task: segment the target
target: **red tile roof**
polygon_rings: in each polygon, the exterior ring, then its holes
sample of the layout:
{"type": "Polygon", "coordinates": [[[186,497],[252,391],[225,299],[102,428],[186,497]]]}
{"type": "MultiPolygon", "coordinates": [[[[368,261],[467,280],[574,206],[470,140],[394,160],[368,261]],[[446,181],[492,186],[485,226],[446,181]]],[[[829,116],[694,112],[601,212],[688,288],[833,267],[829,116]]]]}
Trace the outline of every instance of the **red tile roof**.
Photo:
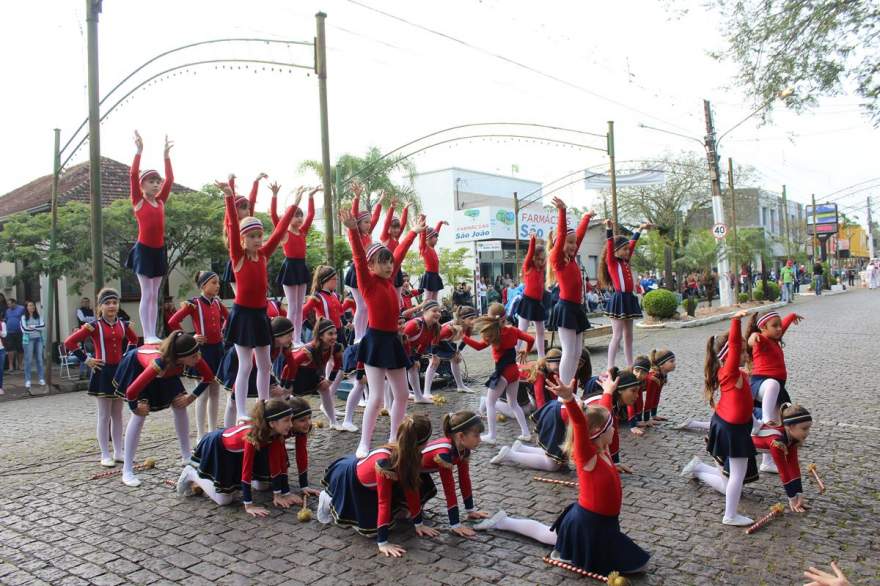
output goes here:
{"type": "MultiPolygon", "coordinates": [[[[51,191],[53,176],[50,174],[34,180],[0,197],[0,219],[22,211],[48,211],[51,200],[51,191]]],[[[129,198],[129,165],[117,161],[106,157],[101,157],[102,206],[108,206],[113,200],[129,198]]],[[[71,201],[90,202],[89,162],[87,161],[71,167],[62,174],[59,183],[59,205],[71,201]]],[[[191,192],[193,189],[175,183],[171,190],[176,193],[191,192]]]]}

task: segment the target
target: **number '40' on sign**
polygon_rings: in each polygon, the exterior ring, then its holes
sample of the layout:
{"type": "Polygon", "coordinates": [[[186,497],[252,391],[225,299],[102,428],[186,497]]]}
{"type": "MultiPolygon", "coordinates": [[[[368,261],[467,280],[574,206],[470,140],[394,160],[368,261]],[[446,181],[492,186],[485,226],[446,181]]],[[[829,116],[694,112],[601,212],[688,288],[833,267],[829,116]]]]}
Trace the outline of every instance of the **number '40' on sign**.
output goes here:
{"type": "Polygon", "coordinates": [[[712,228],[712,232],[713,236],[717,239],[722,239],[726,237],[728,230],[727,224],[721,223],[715,223],[712,228]]]}

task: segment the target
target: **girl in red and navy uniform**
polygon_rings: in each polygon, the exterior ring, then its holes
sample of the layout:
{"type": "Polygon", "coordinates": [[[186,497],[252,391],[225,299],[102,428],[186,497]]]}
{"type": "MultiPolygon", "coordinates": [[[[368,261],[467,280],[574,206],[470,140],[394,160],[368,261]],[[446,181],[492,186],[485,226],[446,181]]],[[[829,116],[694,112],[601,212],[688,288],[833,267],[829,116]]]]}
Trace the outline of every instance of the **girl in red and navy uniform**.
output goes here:
{"type": "MultiPolygon", "coordinates": [[[[438,537],[439,532],[423,524],[419,494],[422,450],[430,439],[432,429],[429,419],[422,414],[404,418],[397,431],[396,442],[371,451],[363,457],[351,455],[338,459],[327,468],[323,481],[325,489],[320,495],[317,516],[319,522],[352,526],[361,535],[376,536],[379,552],[388,557],[401,557],[407,550],[388,541],[390,530],[394,527],[395,512],[402,507],[404,500],[417,535],[425,537],[438,537]]],[[[377,388],[372,392],[381,396],[381,391],[377,388]]]]}
{"type": "Polygon", "coordinates": [[[342,345],[337,342],[337,330],[331,321],[322,318],[317,321],[314,340],[294,351],[293,358],[285,378],[293,381],[292,390],[296,396],[318,392],[322,402],[322,411],[332,429],[340,430],[335,410],[334,400],[331,390],[331,381],[336,378],[336,373],[342,369],[342,345]],[[332,364],[330,378],[324,378],[328,368],[328,364],[332,364]]]}
{"type": "MultiPolygon", "coordinates": [[[[364,187],[358,183],[353,183],[351,187],[354,195],[351,212],[356,225],[356,233],[363,249],[368,249],[372,243],[372,232],[378,222],[381,211],[381,205],[374,205],[372,213],[360,210],[360,197],[364,187]]],[[[358,286],[358,275],[355,264],[353,262],[346,272],[344,278],[344,283],[352,295],[356,305],[354,312],[354,327],[355,333],[354,342],[358,343],[366,333],[369,319],[368,313],[364,297],[358,286]]],[[[394,254],[395,249],[387,249],[394,254]]]]}
{"type": "Polygon", "coordinates": [[[426,384],[423,394],[420,378],[420,363],[422,356],[428,354],[438,339],[441,328],[439,322],[441,315],[440,306],[436,301],[428,299],[421,306],[421,316],[407,322],[404,328],[404,334],[407,338],[409,349],[410,365],[407,369],[407,377],[413,393],[414,403],[433,403],[433,398],[426,373],[426,384]]]}
{"type": "Polygon", "coordinates": [[[584,386],[585,390],[584,404],[590,406],[600,405],[608,410],[612,415],[614,429],[609,449],[612,460],[620,472],[630,474],[634,471],[628,466],[620,462],[620,421],[628,421],[628,410],[636,401],[641,392],[641,383],[631,370],[620,370],[615,366],[607,372],[595,377],[591,377],[584,386]],[[607,393],[602,383],[608,379],[617,380],[617,384],[613,392],[607,393]]]}
{"type": "Polygon", "coordinates": [[[516,311],[519,329],[526,332],[531,322],[535,322],[536,339],[538,358],[544,358],[544,345],[545,323],[547,315],[543,302],[545,287],[546,264],[547,264],[546,252],[543,244],[537,244],[536,234],[531,234],[529,242],[529,246],[522,267],[522,278],[524,285],[524,290],[516,311]]]}
{"type": "Polygon", "coordinates": [[[144,143],[139,133],[135,130],[135,143],[137,150],[130,172],[130,197],[138,227],[138,237],[137,242],[128,255],[125,266],[134,272],[137,276],[141,292],[139,307],[139,315],[145,343],[156,343],[160,341],[156,334],[159,303],[159,288],[168,268],[165,241],[165,204],[170,194],[174,179],[169,154],[173,144],[166,136],[164,151],[165,175],[164,182],[158,171],[150,169],[140,173],[140,161],[144,143]]]}
{"type": "Polygon", "coordinates": [[[138,337],[129,324],[117,318],[119,305],[119,294],[115,289],[105,288],[98,293],[97,306],[97,320],[87,323],[68,337],[64,342],[64,346],[92,369],[89,385],[88,394],[97,397],[97,438],[101,453],[101,466],[112,467],[123,459],[123,429],[122,402],[117,396],[112,382],[127,346],[137,346],[138,337]],[[95,352],[95,357],[88,357],[79,345],[87,338],[91,338],[95,352]],[[114,454],[110,455],[109,440],[112,436],[114,454]]]}
{"type": "MultiPolygon", "coordinates": [[[[399,239],[408,220],[409,204],[404,205],[400,218],[394,217],[394,210],[397,204],[397,200],[392,200],[391,204],[387,210],[386,215],[380,235],[379,241],[391,251],[395,251],[400,243],[399,239]]],[[[402,303],[401,293],[404,280],[404,273],[400,270],[395,277],[395,287],[402,303]]]]}
{"type": "Polygon", "coordinates": [[[614,367],[618,349],[622,339],[627,366],[631,367],[633,363],[633,319],[642,317],[638,299],[634,294],[637,283],[633,278],[629,262],[643,229],[648,229],[652,226],[647,223],[642,223],[629,239],[623,236],[614,236],[613,221],[606,219],[606,246],[599,264],[599,283],[602,288],[612,288],[613,292],[604,312],[612,321],[612,335],[608,350],[608,368],[614,367]]]}
{"type": "MultiPolygon", "coordinates": [[[[245,218],[254,216],[256,201],[258,195],[259,183],[261,179],[269,178],[266,173],[260,173],[254,181],[248,198],[235,193],[235,183],[236,175],[230,174],[228,178],[228,184],[234,195],[234,201],[238,222],[245,218]]],[[[236,285],[235,275],[232,268],[232,261],[228,260],[221,281],[228,283],[235,293],[236,285]]],[[[229,234],[224,227],[225,238],[229,238],[229,234]]]]}
{"type": "MultiPolygon", "coordinates": [[[[551,385],[550,389],[562,399],[570,422],[565,451],[572,454],[578,477],[578,500],[567,507],[550,527],[533,520],[509,518],[503,510],[476,526],[478,530],[499,529],[517,532],[554,547],[551,558],[565,562],[587,571],[606,575],[613,571],[624,573],[644,572],[651,555],[637,545],[620,530],[619,517],[622,501],[621,481],[608,449],[613,436],[613,415],[604,407],[592,406],[582,409],[575,400],[576,380],[569,385],[551,385]]],[[[612,395],[616,392],[617,379],[605,378],[601,382],[605,394],[612,395]]]]}
{"type": "Polygon", "coordinates": [[[793,512],[805,512],[808,508],[804,499],[798,453],[798,447],[804,444],[812,426],[812,417],[806,409],[800,406],[786,403],[780,408],[781,424],[763,424],[761,428],[752,438],[756,449],[770,454],[776,465],[780,479],[788,497],[790,507],[793,512]]]}
{"type": "Polygon", "coordinates": [[[479,445],[483,426],[480,416],[470,411],[460,411],[454,414],[450,413],[444,415],[442,421],[444,437],[429,442],[422,450],[422,468],[420,488],[420,495],[422,507],[438,493],[432,475],[435,472],[439,473],[447,506],[447,510],[451,532],[461,537],[472,537],[476,534],[473,529],[461,523],[453,473],[455,467],[458,472],[458,481],[467,520],[484,519],[488,517],[487,513],[477,511],[474,503],[470,478],[469,461],[471,453],[479,445]]]}
{"type": "Polygon", "coordinates": [[[641,428],[647,426],[654,426],[656,421],[663,421],[667,419],[656,416],[660,395],[663,387],[666,383],[668,374],[676,369],[676,361],[674,353],[666,349],[653,349],[650,356],[636,356],[632,369],[634,373],[643,385],[644,395],[640,392],[635,404],[630,406],[628,410],[630,428],[635,435],[643,435],[641,428]]]}
{"type": "Polygon", "coordinates": [[[752,413],[752,400],[747,373],[740,368],[743,345],[741,330],[741,320],[748,312],[740,311],[732,318],[729,333],[721,336],[711,336],[708,340],[706,349],[704,394],[715,412],[712,417],[706,449],[713,457],[721,469],[708,466],[702,463],[698,457],[694,457],[681,472],[682,476],[698,479],[725,495],[725,513],[722,521],[724,525],[749,526],[754,520],[737,513],[743,485],[757,480],[758,474],[755,462],[756,451],[751,438],[753,424],[752,413]],[[714,391],[720,387],[720,397],[716,405],[714,391]]]}
{"type": "Polygon", "coordinates": [[[553,204],[557,207],[558,214],[557,238],[551,252],[550,262],[559,286],[559,300],[553,310],[552,327],[558,331],[562,350],[562,360],[560,364],[560,376],[562,380],[569,380],[575,375],[577,362],[582,348],[582,332],[590,327],[583,301],[583,277],[576,259],[579,249],[588,229],[590,220],[593,216],[592,212],[584,214],[576,230],[568,229],[566,205],[560,198],[553,198],[553,204]]]}
{"type": "Polygon", "coordinates": [[[460,339],[465,335],[471,335],[474,322],[477,316],[476,310],[469,306],[459,306],[456,310],[452,321],[442,325],[437,340],[431,350],[432,357],[425,373],[425,388],[430,390],[441,360],[448,360],[451,372],[458,391],[469,393],[474,392],[464,384],[461,371],[461,351],[467,345],[460,339]]]}
{"type": "Polygon", "coordinates": [[[126,430],[122,482],[128,486],[137,486],[141,483],[134,474],[133,465],[141,433],[146,416],[171,406],[174,416],[174,427],[179,440],[181,459],[188,460],[191,454],[187,408],[215,379],[214,373],[200,355],[198,341],[191,335],[176,330],[159,345],[145,345],[127,352],[120,363],[113,381],[118,396],[127,400],[132,411],[126,430]],[[191,394],[187,394],[181,379],[185,368],[195,368],[202,379],[191,394]]]}
{"type": "MultiPolygon", "coordinates": [[[[259,219],[251,217],[238,221],[234,206],[234,196],[228,185],[220,184],[225,194],[226,216],[225,220],[229,235],[229,251],[238,284],[233,307],[227,322],[225,341],[234,344],[239,366],[236,381],[236,388],[245,388],[255,359],[257,368],[257,389],[259,397],[264,400],[269,398],[271,367],[270,347],[272,343],[272,333],[269,316],[266,311],[267,304],[266,297],[268,286],[267,266],[268,260],[286,234],[291,220],[299,204],[298,197],[277,225],[267,241],[263,243],[263,226],[259,219]],[[237,230],[241,237],[235,237],[237,230]]],[[[237,419],[246,419],[246,393],[237,393],[236,398],[237,419]]]]}
{"type": "Polygon", "coordinates": [[[488,314],[475,319],[475,327],[481,334],[483,341],[477,341],[468,336],[464,336],[465,343],[478,351],[491,346],[496,369],[486,383],[487,388],[486,405],[488,432],[482,439],[488,443],[494,444],[496,440],[496,402],[502,394],[506,394],[507,400],[521,429],[520,440],[529,441],[532,437],[524,412],[517,402],[520,375],[517,361],[522,362],[534,344],[534,337],[505,323],[506,319],[504,306],[499,303],[492,303],[489,308],[488,314]],[[526,341],[527,347],[518,351],[516,349],[520,340],[526,341]]]}
{"type": "Polygon", "coordinates": [[[419,300],[415,299],[425,292],[421,289],[413,289],[407,275],[401,271],[403,282],[401,290],[401,308],[404,310],[412,309],[419,300]]]}
{"type": "MultiPolygon", "coordinates": [[[[313,294],[308,297],[302,313],[304,318],[313,310],[317,319],[323,318],[331,321],[337,330],[337,341],[345,347],[345,341],[342,317],[344,312],[342,304],[336,291],[338,280],[336,269],[325,265],[319,265],[314,272],[312,287],[313,294]]],[[[342,369],[336,370],[335,378],[331,378],[331,371],[332,363],[327,364],[328,369],[325,375],[331,382],[330,394],[334,396],[345,375],[342,369]]]]}
{"type": "Polygon", "coordinates": [[[368,314],[368,330],[358,344],[357,361],[363,362],[370,391],[369,400],[364,412],[360,442],[356,452],[359,457],[365,456],[370,450],[372,436],[383,399],[383,390],[385,379],[389,381],[395,399],[390,411],[391,429],[397,429],[405,414],[407,397],[406,369],[409,365],[409,357],[405,352],[398,333],[399,302],[394,288],[393,279],[416,235],[425,229],[424,216],[420,217],[417,226],[407,234],[400,246],[393,253],[379,243],[371,244],[368,250],[364,249],[362,232],[352,210],[343,210],[340,215],[349,232],[360,295],[365,305],[357,310],[356,318],[363,314],[368,314]]]}
{"type": "MultiPolygon", "coordinates": [[[[790,403],[791,399],[786,389],[787,372],[784,355],[782,338],[790,325],[799,323],[804,317],[794,313],[788,314],[784,319],[774,310],[760,316],[756,313],[751,316],[747,329],[748,350],[751,361],[750,387],[755,404],[755,416],[760,418],[763,423],[779,422],[779,406],[784,403],[790,403]]],[[[776,473],[775,465],[770,454],[764,453],[759,471],[776,473]]]]}
{"type": "Polygon", "coordinates": [[[302,498],[290,492],[288,477],[289,462],[284,438],[294,436],[296,445],[296,456],[301,488],[304,494],[317,494],[316,490],[308,489],[307,479],[308,459],[306,443],[311,426],[311,410],[306,400],[294,398],[289,400],[275,399],[258,402],[251,411],[249,423],[209,433],[198,444],[190,463],[182,471],[177,483],[177,492],[182,496],[192,496],[194,484],[219,506],[229,506],[234,500],[234,493],[240,489],[245,511],[253,517],[267,517],[270,511],[253,503],[253,490],[260,490],[264,484],[270,484],[273,491],[273,505],[285,509],[302,504],[302,498]]]}
{"type": "MultiPolygon", "coordinates": [[[[314,217],[314,195],[322,188],[316,187],[309,192],[307,214],[303,220],[303,211],[298,207],[290,224],[283,246],[285,258],[277,278],[277,283],[283,287],[288,306],[287,317],[294,323],[294,345],[302,345],[302,311],[308,285],[311,279],[309,269],[305,262],[306,248],[306,238],[314,217]]],[[[272,190],[271,216],[273,223],[277,224],[281,220],[277,214],[277,194],[280,187],[275,183],[270,186],[272,190]]],[[[305,188],[299,188],[301,193],[305,188]]]]}
{"type": "Polygon", "coordinates": [[[444,287],[443,281],[439,274],[439,258],[435,249],[439,236],[439,231],[444,224],[448,225],[447,221],[444,220],[437,223],[435,228],[429,228],[419,236],[419,253],[423,260],[425,265],[425,272],[422,277],[420,283],[420,287],[424,292],[426,299],[437,301],[438,294],[444,287]]]}
{"type": "MultiPolygon", "coordinates": [[[[202,356],[213,372],[218,373],[224,353],[222,329],[228,316],[228,311],[217,296],[220,288],[219,276],[211,271],[200,271],[196,276],[196,283],[202,294],[187,301],[168,321],[170,331],[181,330],[183,320],[190,317],[202,356]]],[[[196,403],[196,418],[197,438],[201,438],[206,432],[215,431],[219,410],[219,383],[215,382],[209,386],[208,391],[200,396],[196,403]]]]}

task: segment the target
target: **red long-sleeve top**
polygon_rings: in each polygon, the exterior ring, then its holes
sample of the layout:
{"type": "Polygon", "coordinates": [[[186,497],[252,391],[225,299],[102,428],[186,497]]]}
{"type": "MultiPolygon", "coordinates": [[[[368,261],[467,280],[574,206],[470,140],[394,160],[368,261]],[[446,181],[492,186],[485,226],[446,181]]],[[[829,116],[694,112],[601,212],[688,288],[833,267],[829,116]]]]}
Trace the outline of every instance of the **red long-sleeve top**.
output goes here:
{"type": "MultiPolygon", "coordinates": [[[[142,373],[126,388],[126,400],[131,401],[137,401],[142,391],[147,388],[150,383],[157,378],[169,378],[182,376],[185,367],[179,364],[174,366],[166,366],[161,358],[155,346],[145,346],[138,350],[137,358],[143,369],[142,373]]],[[[201,393],[207,385],[215,379],[215,375],[205,360],[200,358],[194,367],[200,376],[200,384],[193,393],[197,395],[201,393]]]]}
{"type": "MultiPolygon", "coordinates": [[[[606,229],[606,263],[609,275],[612,281],[613,287],[616,292],[634,292],[635,283],[634,283],[629,262],[618,258],[614,254],[614,234],[612,229],[606,229]]],[[[636,230],[633,235],[627,246],[629,247],[630,254],[632,254],[638,242],[640,231],[636,230]]]]}
{"type": "Polygon", "coordinates": [[[460,519],[453,472],[453,468],[457,468],[460,490],[466,512],[474,510],[473,496],[469,468],[469,452],[461,455],[450,438],[443,437],[429,442],[422,451],[422,471],[429,473],[439,472],[447,507],[450,526],[455,527],[460,526],[460,519]]]}
{"type": "Polygon", "coordinates": [[[415,237],[415,233],[410,231],[393,253],[394,270],[390,279],[381,278],[369,271],[364,246],[356,227],[349,230],[349,240],[352,247],[354,264],[356,271],[359,290],[367,306],[369,327],[384,332],[398,332],[397,322],[400,310],[397,294],[394,285],[394,274],[398,271],[405,256],[415,237]]]}
{"type": "MultiPolygon", "coordinates": [[[[515,348],[520,340],[527,342],[527,352],[531,352],[534,342],[534,337],[529,334],[511,326],[503,325],[501,332],[499,344],[492,345],[492,351],[493,359],[496,363],[500,361],[505,352],[515,348]]],[[[519,381],[519,366],[515,363],[507,366],[501,374],[508,381],[519,381]]],[[[478,341],[466,335],[463,339],[466,344],[478,351],[489,347],[488,343],[484,341],[478,341]]]]}
{"type": "Polygon", "coordinates": [[[93,322],[85,324],[65,339],[64,346],[69,351],[74,351],[78,349],[80,343],[91,337],[95,350],[95,359],[104,361],[108,365],[119,364],[128,345],[137,345],[138,337],[129,324],[118,319],[112,324],[102,317],[93,322]]]}
{"type": "Polygon", "coordinates": [[[645,380],[634,404],[627,407],[628,415],[631,418],[647,409],[651,409],[655,408],[659,402],[660,391],[662,390],[663,381],[652,372],[649,372],[645,380]]]}
{"type": "Polygon", "coordinates": [[[275,228],[270,236],[257,251],[257,260],[252,260],[245,254],[239,234],[239,225],[234,204],[234,197],[225,197],[226,213],[226,223],[229,236],[229,252],[233,270],[236,278],[237,287],[234,302],[239,306],[255,309],[261,309],[266,308],[267,304],[266,296],[268,288],[268,280],[267,267],[268,259],[278,246],[286,233],[295,208],[290,207],[275,228]]]}
{"type": "MultiPolygon", "coordinates": [[[[439,258],[435,249],[427,244],[426,230],[419,234],[419,253],[424,262],[426,272],[439,273],[439,258]]],[[[436,224],[435,231],[438,235],[443,224],[443,222],[441,221],[436,224]]]]}
{"type": "Polygon", "coordinates": [[[524,295],[539,301],[543,300],[543,296],[545,287],[545,271],[533,265],[534,256],[536,244],[536,238],[533,234],[530,238],[529,245],[523,264],[522,271],[522,278],[524,285],[524,295]]]}
{"type": "MultiPolygon", "coordinates": [[[[357,479],[364,488],[376,491],[378,500],[377,529],[377,542],[382,543],[386,542],[392,519],[392,510],[394,485],[396,481],[396,472],[389,467],[391,451],[386,448],[379,448],[372,451],[365,457],[358,461],[356,469],[357,479]]],[[[415,491],[403,491],[410,515],[416,524],[421,524],[422,520],[420,498],[417,490],[415,491]]]]}
{"type": "MultiPolygon", "coordinates": [[[[400,244],[399,238],[392,238],[390,235],[390,229],[394,214],[394,210],[393,207],[388,207],[382,229],[380,233],[380,242],[384,244],[389,250],[394,251],[400,244]]],[[[400,220],[400,229],[402,234],[406,227],[408,218],[408,207],[404,207],[400,220]]]]}
{"type": "Polygon", "coordinates": [[[165,217],[164,206],[170,194],[174,179],[170,158],[164,158],[165,170],[165,177],[161,188],[156,197],[155,203],[151,203],[144,197],[140,183],[140,154],[136,154],[130,170],[130,195],[131,201],[138,226],[138,242],[152,248],[160,248],[164,246],[164,223],[165,217]]]}
{"type": "Polygon", "coordinates": [[[342,366],[342,345],[337,343],[333,347],[325,348],[320,354],[312,341],[307,344],[299,348],[293,352],[292,362],[290,360],[285,368],[285,373],[283,378],[290,380],[295,379],[300,369],[310,369],[315,370],[322,376],[324,376],[326,365],[331,359],[333,362],[333,371],[339,370],[342,366]]]}
{"type": "MultiPolygon", "coordinates": [[[[306,238],[315,215],[314,198],[309,196],[308,201],[308,206],[305,218],[297,233],[294,232],[292,228],[288,228],[285,239],[283,243],[283,249],[286,258],[297,259],[305,259],[306,253],[306,238]]],[[[270,214],[273,222],[276,226],[281,220],[277,213],[277,197],[273,196],[271,201],[270,214]]]]}
{"type": "Polygon", "coordinates": [[[343,301],[341,306],[343,314],[349,311],[351,312],[352,316],[354,316],[357,310],[357,305],[353,298],[349,297],[343,301]]]}
{"type": "Polygon", "coordinates": [[[412,309],[414,306],[413,298],[417,297],[423,293],[423,290],[419,289],[412,289],[409,293],[403,292],[401,293],[402,309],[412,309]]]}
{"type": "Polygon", "coordinates": [[[724,362],[718,371],[717,379],[720,390],[720,397],[715,407],[716,414],[729,424],[743,424],[752,421],[753,403],[748,374],[740,368],[740,359],[743,343],[739,318],[733,318],[731,323],[728,341],[728,351],[724,362]]]}
{"type": "Polygon", "coordinates": [[[424,354],[428,352],[431,346],[437,343],[439,334],[441,330],[434,328],[428,326],[423,318],[415,318],[406,323],[404,329],[404,333],[409,343],[412,354],[424,354]]]}
{"type": "MultiPolygon", "coordinates": [[[[565,209],[558,209],[557,237],[550,257],[551,265],[554,270],[559,287],[560,299],[573,303],[579,304],[583,303],[583,280],[580,268],[574,257],[567,258],[565,252],[565,243],[567,231],[567,218],[565,209]]],[[[582,218],[576,230],[576,241],[578,250],[588,229],[591,215],[586,213],[582,218]]]]}
{"type": "MultiPolygon", "coordinates": [[[[762,334],[758,333],[755,341],[752,345],[752,364],[751,375],[756,376],[770,377],[784,382],[787,378],[787,372],[781,340],[774,340],[762,334]]],[[[791,313],[782,318],[782,325],[783,335],[796,318],[796,314],[791,313]]]]}
{"type": "MultiPolygon", "coordinates": [[[[369,232],[365,234],[358,232],[362,243],[365,250],[372,242],[372,233],[379,220],[381,212],[381,206],[377,204],[373,206],[371,214],[369,232]]],[[[360,199],[358,195],[353,199],[352,206],[352,214],[356,219],[360,212],[359,208],[360,204],[360,199]]],[[[395,250],[389,248],[392,252],[395,250]]]]}
{"type": "Polygon", "coordinates": [[[763,451],[769,451],[779,471],[779,476],[788,497],[792,498],[798,494],[803,492],[797,445],[795,442],[791,442],[783,426],[772,426],[765,423],[756,435],[751,436],[756,449],[763,451]]]}
{"type": "MultiPolygon", "coordinates": [[[[539,370],[533,384],[533,389],[536,406],[536,410],[542,408],[546,402],[546,397],[545,393],[549,393],[552,398],[556,395],[550,391],[546,387],[549,374],[551,382],[558,384],[558,374],[552,373],[545,373],[539,370]]],[[[523,369],[521,372],[521,379],[526,379],[530,378],[530,369],[523,369]]],[[[565,419],[565,413],[563,410],[563,416],[565,419]]]]}
{"type": "Polygon", "coordinates": [[[573,454],[579,481],[579,493],[578,502],[583,508],[598,514],[614,517],[619,515],[622,502],[622,489],[618,472],[615,466],[610,460],[609,452],[600,453],[590,438],[590,430],[583,411],[574,399],[564,403],[574,435],[573,454]],[[584,468],[595,459],[594,467],[589,471],[584,468]]]}
{"type": "Polygon", "coordinates": [[[343,305],[336,294],[332,292],[324,290],[320,290],[309,297],[303,307],[303,318],[305,319],[309,312],[314,311],[318,318],[324,318],[330,320],[338,330],[342,327],[341,318],[343,311],[343,305]]]}
{"type": "Polygon", "coordinates": [[[222,331],[223,325],[228,316],[228,310],[216,297],[209,299],[203,296],[199,296],[188,300],[168,321],[169,328],[173,331],[182,329],[182,322],[186,317],[190,317],[195,333],[205,337],[208,344],[216,344],[223,341],[222,331]]]}
{"type": "MultiPolygon", "coordinates": [[[[221,439],[223,446],[227,451],[235,453],[242,453],[242,463],[241,478],[242,500],[244,504],[252,504],[252,486],[254,462],[259,451],[268,450],[268,458],[269,470],[274,494],[289,494],[288,470],[289,464],[284,438],[276,435],[268,444],[257,446],[247,440],[247,436],[253,426],[249,424],[242,424],[227,429],[222,432],[221,439]]],[[[298,448],[296,455],[299,464],[300,452],[298,448]]],[[[307,458],[304,466],[301,470],[307,469],[307,458]]]]}

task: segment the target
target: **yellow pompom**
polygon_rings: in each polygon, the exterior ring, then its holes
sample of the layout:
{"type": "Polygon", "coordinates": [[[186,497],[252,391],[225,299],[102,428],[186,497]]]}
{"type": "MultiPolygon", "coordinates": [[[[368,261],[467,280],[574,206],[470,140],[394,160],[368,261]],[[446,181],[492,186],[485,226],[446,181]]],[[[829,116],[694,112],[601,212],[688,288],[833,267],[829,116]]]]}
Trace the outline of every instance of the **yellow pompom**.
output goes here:
{"type": "Polygon", "coordinates": [[[145,469],[154,468],[156,464],[156,459],[153,457],[149,457],[144,460],[143,465],[145,469]]]}
{"type": "Polygon", "coordinates": [[[382,408],[380,412],[380,415],[384,416],[388,416],[389,414],[388,410],[386,408],[382,408]]]}
{"type": "Polygon", "coordinates": [[[303,523],[308,522],[312,519],[312,513],[311,509],[307,508],[302,508],[297,515],[298,520],[303,523]]]}
{"type": "Polygon", "coordinates": [[[496,419],[498,422],[502,422],[502,423],[507,421],[507,417],[504,415],[499,413],[498,415],[497,413],[496,419]]]}
{"type": "Polygon", "coordinates": [[[617,572],[611,572],[607,577],[607,583],[611,586],[626,586],[630,583],[626,578],[622,576],[617,572]]]}
{"type": "Polygon", "coordinates": [[[315,427],[320,428],[318,429],[323,429],[325,426],[324,422],[322,420],[318,420],[314,422],[315,427]]]}

